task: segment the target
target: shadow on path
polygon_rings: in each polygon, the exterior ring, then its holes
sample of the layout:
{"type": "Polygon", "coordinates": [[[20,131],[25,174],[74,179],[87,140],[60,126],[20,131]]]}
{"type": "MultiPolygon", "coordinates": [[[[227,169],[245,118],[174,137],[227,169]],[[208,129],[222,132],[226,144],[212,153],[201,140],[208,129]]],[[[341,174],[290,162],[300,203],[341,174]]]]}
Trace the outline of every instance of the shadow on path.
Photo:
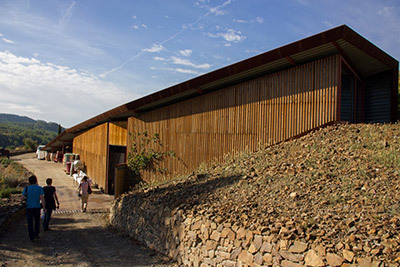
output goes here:
{"type": "Polygon", "coordinates": [[[50,225],[52,230],[45,232],[41,231],[40,238],[30,243],[28,236],[25,218],[16,224],[9,232],[4,234],[0,240],[0,266],[116,266],[174,266],[160,256],[149,250],[133,242],[127,237],[119,235],[108,228],[106,223],[105,216],[109,214],[100,212],[94,213],[85,213],[58,214],[53,217],[50,225]]]}

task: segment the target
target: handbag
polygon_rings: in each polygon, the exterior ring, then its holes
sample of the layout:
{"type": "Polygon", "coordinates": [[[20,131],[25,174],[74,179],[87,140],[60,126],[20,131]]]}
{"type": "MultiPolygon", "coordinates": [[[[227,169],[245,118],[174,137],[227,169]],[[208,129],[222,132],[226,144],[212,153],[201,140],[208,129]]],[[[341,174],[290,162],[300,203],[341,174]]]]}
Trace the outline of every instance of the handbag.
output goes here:
{"type": "Polygon", "coordinates": [[[90,184],[88,184],[88,188],[87,191],[89,195],[90,193],[91,195],[92,191],[90,184]]]}
{"type": "Polygon", "coordinates": [[[22,200],[21,201],[22,207],[27,207],[27,194],[28,186],[26,186],[25,189],[24,199],[22,200]]]}

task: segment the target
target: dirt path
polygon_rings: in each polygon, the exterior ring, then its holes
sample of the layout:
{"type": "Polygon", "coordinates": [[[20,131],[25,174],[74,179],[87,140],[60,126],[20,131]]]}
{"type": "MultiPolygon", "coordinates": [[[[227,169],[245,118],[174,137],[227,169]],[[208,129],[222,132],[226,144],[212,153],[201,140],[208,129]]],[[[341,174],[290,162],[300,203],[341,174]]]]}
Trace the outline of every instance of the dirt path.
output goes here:
{"type": "Polygon", "coordinates": [[[106,217],[108,216],[108,209],[112,198],[97,191],[91,197],[89,204],[89,210],[86,214],[79,211],[79,201],[76,195],[76,190],[71,178],[63,172],[61,164],[35,160],[32,154],[18,157],[22,164],[37,175],[41,186],[47,177],[52,177],[58,192],[62,209],[56,211],[50,224],[52,230],[47,232],[41,231],[40,238],[31,243],[28,236],[25,217],[0,238],[0,266],[93,266],[176,266],[161,256],[134,242],[127,237],[122,236],[107,227],[106,217]]]}
{"type": "MultiPolygon", "coordinates": [[[[53,185],[57,188],[57,192],[60,202],[60,211],[80,210],[80,202],[77,196],[77,186],[72,177],[66,174],[63,170],[63,163],[55,163],[50,161],[38,160],[35,158],[33,153],[13,157],[14,160],[18,161],[37,176],[39,185],[44,186],[46,185],[45,180],[50,177],[53,178],[53,185]]],[[[103,194],[98,190],[94,188],[94,192],[90,197],[88,208],[91,209],[109,209],[113,197],[107,194],[103,194]]]]}

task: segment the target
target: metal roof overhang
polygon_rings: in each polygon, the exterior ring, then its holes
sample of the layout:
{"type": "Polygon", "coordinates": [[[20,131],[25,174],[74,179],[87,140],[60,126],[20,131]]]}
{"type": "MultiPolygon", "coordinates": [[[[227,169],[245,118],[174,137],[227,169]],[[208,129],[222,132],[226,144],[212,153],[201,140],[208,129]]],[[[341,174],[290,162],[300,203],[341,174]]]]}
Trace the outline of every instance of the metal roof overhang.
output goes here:
{"type": "Polygon", "coordinates": [[[335,54],[343,54],[363,77],[370,76],[385,71],[398,68],[398,62],[347,26],[343,25],[332,29],[295,42],[217,70],[200,76],[114,108],[68,129],[49,143],[45,147],[58,147],[67,142],[72,143],[73,138],[81,133],[106,122],[119,121],[126,121],[128,117],[132,116],[187,99],[234,84],[291,67],[335,54]]]}

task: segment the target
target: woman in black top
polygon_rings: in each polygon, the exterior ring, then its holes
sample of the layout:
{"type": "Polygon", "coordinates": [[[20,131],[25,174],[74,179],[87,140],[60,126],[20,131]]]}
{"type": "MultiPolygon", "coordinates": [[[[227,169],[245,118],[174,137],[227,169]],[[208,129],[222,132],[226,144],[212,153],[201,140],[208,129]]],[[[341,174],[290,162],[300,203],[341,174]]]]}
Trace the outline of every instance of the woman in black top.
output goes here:
{"type": "Polygon", "coordinates": [[[46,182],[47,186],[43,187],[45,202],[46,214],[45,212],[43,224],[44,231],[48,231],[49,229],[49,224],[51,217],[52,211],[59,207],[59,203],[57,194],[56,193],[56,189],[52,184],[52,179],[47,177],[46,182]],[[56,207],[56,203],[57,201],[57,205],[56,207]]]}

